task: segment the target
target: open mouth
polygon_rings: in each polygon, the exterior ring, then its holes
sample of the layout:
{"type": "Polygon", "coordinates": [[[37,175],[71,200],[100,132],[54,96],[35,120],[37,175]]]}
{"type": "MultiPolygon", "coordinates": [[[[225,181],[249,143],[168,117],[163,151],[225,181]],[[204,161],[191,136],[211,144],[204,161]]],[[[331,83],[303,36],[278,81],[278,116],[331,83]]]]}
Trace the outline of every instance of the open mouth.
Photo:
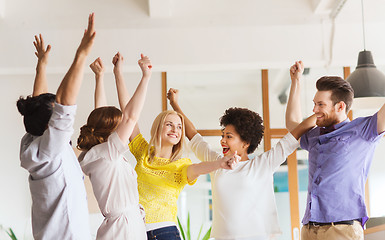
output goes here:
{"type": "Polygon", "coordinates": [[[173,138],[177,138],[178,137],[174,134],[168,134],[168,136],[173,138]]]}
{"type": "Polygon", "coordinates": [[[230,148],[224,147],[223,148],[223,154],[225,154],[229,152],[230,150],[230,148]]]}

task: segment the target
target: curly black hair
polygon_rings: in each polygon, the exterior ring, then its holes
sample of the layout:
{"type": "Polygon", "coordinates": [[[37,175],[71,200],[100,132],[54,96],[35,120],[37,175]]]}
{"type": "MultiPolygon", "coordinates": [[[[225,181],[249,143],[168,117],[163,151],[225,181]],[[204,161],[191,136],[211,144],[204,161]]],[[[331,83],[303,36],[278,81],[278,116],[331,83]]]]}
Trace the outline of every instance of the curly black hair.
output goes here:
{"type": "Polygon", "coordinates": [[[241,108],[233,107],[235,108],[230,108],[226,110],[224,114],[220,119],[220,126],[225,127],[228,125],[232,125],[240,136],[242,140],[250,144],[247,150],[248,155],[249,154],[253,153],[260,143],[264,134],[264,130],[263,121],[259,114],[255,112],[245,108],[241,108]]]}

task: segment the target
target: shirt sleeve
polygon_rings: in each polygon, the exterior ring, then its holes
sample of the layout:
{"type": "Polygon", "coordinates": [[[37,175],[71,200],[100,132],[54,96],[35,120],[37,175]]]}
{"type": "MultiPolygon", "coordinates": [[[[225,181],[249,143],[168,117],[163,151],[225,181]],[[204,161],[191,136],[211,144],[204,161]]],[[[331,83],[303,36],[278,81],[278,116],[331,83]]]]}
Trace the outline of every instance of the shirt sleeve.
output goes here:
{"type": "Polygon", "coordinates": [[[191,159],[190,161],[189,159],[190,163],[189,164],[185,164],[182,169],[182,177],[185,181],[186,183],[190,185],[194,185],[196,182],[198,178],[197,178],[192,181],[188,181],[187,172],[188,167],[192,165],[191,159]]]}
{"type": "Polygon", "coordinates": [[[70,143],[71,137],[74,131],[73,127],[76,111],[76,105],[68,106],[63,105],[56,103],[55,104],[52,115],[48,124],[48,128],[43,134],[40,141],[39,149],[39,153],[45,155],[52,159],[62,151],[64,145],[70,143]]]}
{"type": "Polygon", "coordinates": [[[123,143],[120,139],[116,131],[109,136],[108,140],[109,156],[112,161],[117,160],[122,154],[128,150],[128,145],[124,144],[123,143]]]}
{"type": "Polygon", "coordinates": [[[136,159],[138,162],[142,157],[142,156],[147,154],[149,144],[147,142],[142,135],[143,134],[138,134],[129,144],[129,149],[136,159]]]}
{"type": "Polygon", "coordinates": [[[272,172],[275,172],[278,168],[286,159],[299,145],[298,141],[297,141],[291,133],[289,133],[283,137],[272,149],[262,154],[262,158],[267,160],[269,164],[269,166],[272,172]]]}
{"type": "Polygon", "coordinates": [[[205,162],[212,161],[216,161],[220,155],[220,154],[212,150],[211,150],[210,146],[203,138],[198,132],[191,140],[189,143],[189,146],[199,160],[205,162]]]}
{"type": "Polygon", "coordinates": [[[380,139],[384,134],[385,132],[378,134],[377,127],[377,119],[378,121],[377,113],[376,113],[372,116],[371,116],[364,118],[362,130],[361,128],[361,136],[365,139],[369,141],[376,141],[380,139]]]}
{"type": "Polygon", "coordinates": [[[308,139],[308,135],[309,131],[307,132],[301,136],[300,141],[300,145],[302,149],[308,150],[309,143],[308,139]]]}
{"type": "Polygon", "coordinates": [[[20,154],[21,164],[23,168],[27,169],[31,173],[38,172],[42,173],[39,175],[49,174],[56,170],[60,166],[61,162],[59,161],[54,161],[66,147],[66,143],[69,147],[71,137],[73,133],[73,126],[76,109],[76,105],[70,106],[66,106],[55,103],[52,115],[48,123],[48,127],[44,132],[42,136],[33,136],[30,134],[26,134],[23,138],[21,144],[21,150],[20,154]]]}

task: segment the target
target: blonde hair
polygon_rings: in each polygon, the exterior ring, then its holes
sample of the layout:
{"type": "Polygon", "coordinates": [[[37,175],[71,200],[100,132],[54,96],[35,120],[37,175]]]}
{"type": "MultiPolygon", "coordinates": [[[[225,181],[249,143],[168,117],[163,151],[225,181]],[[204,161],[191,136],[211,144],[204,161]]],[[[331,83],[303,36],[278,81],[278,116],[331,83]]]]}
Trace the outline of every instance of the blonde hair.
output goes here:
{"type": "Polygon", "coordinates": [[[170,160],[173,161],[181,158],[185,144],[185,131],[184,120],[183,116],[175,111],[171,110],[168,110],[161,112],[155,119],[152,125],[151,132],[151,138],[149,144],[148,153],[150,157],[149,160],[152,161],[156,155],[156,153],[160,151],[161,147],[161,135],[165,121],[166,117],[171,114],[175,114],[181,118],[182,126],[182,132],[180,140],[177,144],[173,146],[172,153],[170,160]]]}
{"type": "Polygon", "coordinates": [[[87,120],[87,124],[83,125],[80,129],[80,134],[77,140],[77,149],[81,150],[86,151],[90,149],[94,146],[101,143],[106,142],[111,133],[115,130],[121,121],[122,117],[122,112],[115,107],[111,106],[95,108],[90,114],[87,120]]]}

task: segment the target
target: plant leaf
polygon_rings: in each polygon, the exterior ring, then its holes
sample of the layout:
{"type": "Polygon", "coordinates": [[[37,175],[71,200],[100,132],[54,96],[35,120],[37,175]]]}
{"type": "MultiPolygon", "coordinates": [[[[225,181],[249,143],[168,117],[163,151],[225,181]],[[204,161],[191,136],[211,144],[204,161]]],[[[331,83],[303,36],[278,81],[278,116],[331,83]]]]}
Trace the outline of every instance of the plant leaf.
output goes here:
{"type": "Polygon", "coordinates": [[[186,240],[186,237],[185,236],[183,227],[180,222],[179,217],[177,217],[177,219],[179,227],[180,230],[183,238],[183,240],[186,240]]]}
{"type": "Polygon", "coordinates": [[[187,239],[190,240],[191,240],[190,224],[190,215],[188,212],[187,227],[187,232],[186,236],[187,234],[187,239]]]}
{"type": "Polygon", "coordinates": [[[203,224],[202,224],[198,235],[197,240],[201,239],[200,238],[201,232],[202,232],[203,224]]]}
{"type": "Polygon", "coordinates": [[[210,227],[208,231],[206,233],[202,239],[203,240],[208,240],[210,238],[211,230],[212,227],[210,227]]]}
{"type": "Polygon", "coordinates": [[[17,240],[17,238],[12,229],[10,227],[7,232],[6,230],[6,232],[12,240],[17,240]]]}

